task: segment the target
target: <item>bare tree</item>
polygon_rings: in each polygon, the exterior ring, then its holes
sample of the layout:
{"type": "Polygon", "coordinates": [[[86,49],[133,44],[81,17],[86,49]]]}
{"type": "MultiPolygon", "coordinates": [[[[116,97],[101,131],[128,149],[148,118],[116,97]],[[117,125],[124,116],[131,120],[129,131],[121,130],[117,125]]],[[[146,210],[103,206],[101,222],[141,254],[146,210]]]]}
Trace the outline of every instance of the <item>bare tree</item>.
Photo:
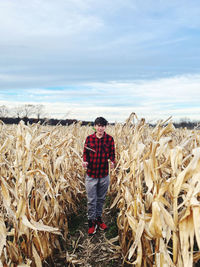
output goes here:
{"type": "Polygon", "coordinates": [[[22,118],[26,118],[26,119],[30,117],[30,116],[34,114],[34,105],[30,104],[24,104],[26,105],[17,106],[13,108],[12,108],[11,112],[12,110],[12,116],[17,117],[18,119],[22,118]]]}
{"type": "Polygon", "coordinates": [[[43,118],[47,115],[45,111],[45,106],[42,104],[37,104],[39,105],[35,105],[35,112],[34,112],[38,120],[43,117],[43,118]]]}
{"type": "Polygon", "coordinates": [[[30,118],[31,116],[36,117],[38,118],[36,119],[41,119],[43,116],[43,118],[47,116],[47,113],[45,111],[45,106],[42,104],[35,105],[31,104],[26,104],[24,105],[18,106],[14,108],[12,108],[12,116],[19,118],[30,118]]]}
{"type": "Polygon", "coordinates": [[[0,107],[0,117],[3,118],[7,117],[9,113],[9,112],[8,108],[4,105],[3,105],[1,106],[0,107]]]}
{"type": "Polygon", "coordinates": [[[28,118],[33,115],[35,110],[35,106],[31,104],[26,104],[22,106],[23,113],[23,117],[28,118]]]}
{"type": "Polygon", "coordinates": [[[12,111],[12,116],[19,118],[18,119],[23,117],[24,113],[23,111],[23,107],[22,106],[19,106],[12,108],[11,113],[12,111]]]}

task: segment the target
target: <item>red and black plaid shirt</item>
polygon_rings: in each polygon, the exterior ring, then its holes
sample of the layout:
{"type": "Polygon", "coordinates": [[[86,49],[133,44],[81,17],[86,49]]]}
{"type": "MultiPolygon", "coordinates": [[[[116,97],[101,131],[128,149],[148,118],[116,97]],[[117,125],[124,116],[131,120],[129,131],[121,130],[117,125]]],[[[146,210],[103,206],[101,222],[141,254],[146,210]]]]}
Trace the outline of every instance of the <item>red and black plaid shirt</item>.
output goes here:
{"type": "Polygon", "coordinates": [[[102,138],[97,138],[96,133],[89,135],[86,139],[84,147],[83,156],[83,160],[88,163],[87,170],[87,174],[89,177],[96,178],[100,178],[104,177],[108,175],[108,159],[110,159],[113,163],[115,160],[115,150],[114,141],[113,137],[104,132],[104,134],[102,138]]]}

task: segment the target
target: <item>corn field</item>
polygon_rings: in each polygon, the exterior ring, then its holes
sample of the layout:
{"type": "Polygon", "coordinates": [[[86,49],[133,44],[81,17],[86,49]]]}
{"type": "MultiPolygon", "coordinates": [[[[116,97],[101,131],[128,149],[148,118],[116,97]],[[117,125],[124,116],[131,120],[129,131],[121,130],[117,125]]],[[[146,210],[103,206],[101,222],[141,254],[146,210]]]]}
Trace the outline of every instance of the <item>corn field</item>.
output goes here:
{"type": "MultiPolygon", "coordinates": [[[[116,168],[110,171],[111,181],[109,192],[112,202],[110,208],[118,212],[117,216],[118,236],[109,242],[122,257],[124,265],[148,267],[155,266],[166,266],[191,267],[200,259],[200,147],[200,135],[199,130],[175,129],[171,120],[157,122],[156,127],[150,127],[143,119],[139,120],[133,112],[125,123],[118,123],[107,127],[107,132],[114,137],[116,148],[116,168]]],[[[76,212],[78,206],[85,193],[84,179],[85,171],[82,167],[82,155],[85,137],[93,132],[92,127],[79,124],[67,126],[45,126],[38,124],[26,125],[21,121],[17,126],[0,123],[0,266],[42,266],[44,261],[53,253],[54,249],[61,249],[59,239],[68,240],[68,219],[72,213],[76,212]]]]}

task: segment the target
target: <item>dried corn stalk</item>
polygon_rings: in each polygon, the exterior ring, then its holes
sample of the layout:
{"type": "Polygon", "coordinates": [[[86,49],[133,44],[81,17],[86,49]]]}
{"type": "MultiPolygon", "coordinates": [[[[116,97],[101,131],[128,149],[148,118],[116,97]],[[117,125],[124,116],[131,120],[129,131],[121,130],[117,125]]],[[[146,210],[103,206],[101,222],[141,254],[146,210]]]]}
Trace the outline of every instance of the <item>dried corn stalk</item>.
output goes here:
{"type": "Polygon", "coordinates": [[[118,219],[119,239],[124,261],[134,266],[193,266],[193,263],[199,259],[200,237],[200,225],[199,220],[200,204],[199,200],[200,192],[200,159],[199,136],[197,130],[191,131],[184,129],[175,129],[172,123],[160,122],[153,129],[142,121],[135,120],[134,122],[132,118],[127,120],[124,125],[120,124],[116,125],[113,133],[117,148],[117,155],[118,163],[115,170],[111,172],[112,178],[112,183],[110,189],[110,195],[115,196],[111,208],[117,207],[119,211],[118,219]],[[198,247],[195,244],[196,239],[198,247]]]}
{"type": "MultiPolygon", "coordinates": [[[[111,171],[111,182],[109,193],[113,200],[111,208],[117,208],[119,213],[117,220],[119,234],[118,238],[123,260],[133,266],[185,266],[189,267],[200,259],[200,225],[199,221],[200,211],[199,199],[200,195],[200,147],[200,136],[198,130],[175,129],[171,121],[160,121],[155,127],[151,127],[143,120],[138,120],[136,114],[132,113],[125,123],[107,127],[107,131],[114,137],[116,146],[116,169],[111,171]]],[[[84,170],[81,165],[84,140],[92,131],[91,127],[79,124],[67,126],[44,126],[37,124],[25,126],[22,121],[18,126],[7,126],[1,123],[0,128],[0,184],[1,188],[0,201],[0,236],[2,241],[0,247],[0,265],[41,266],[44,259],[52,253],[53,249],[59,247],[58,237],[61,233],[66,240],[68,231],[67,224],[67,219],[71,212],[76,212],[80,200],[85,193],[84,184],[84,170]]]]}
{"type": "Polygon", "coordinates": [[[0,137],[0,187],[1,191],[0,196],[0,235],[1,239],[0,252],[1,265],[12,264],[38,266],[42,266],[42,261],[51,255],[54,248],[59,248],[58,235],[62,235],[62,238],[66,239],[68,231],[67,217],[73,212],[75,212],[79,201],[84,192],[84,182],[83,184],[84,171],[81,166],[81,157],[79,155],[83,148],[82,140],[85,136],[81,138],[77,135],[79,126],[64,127],[60,126],[54,127],[46,126],[42,126],[38,124],[25,126],[22,121],[18,126],[11,126],[1,125],[0,137]]]}

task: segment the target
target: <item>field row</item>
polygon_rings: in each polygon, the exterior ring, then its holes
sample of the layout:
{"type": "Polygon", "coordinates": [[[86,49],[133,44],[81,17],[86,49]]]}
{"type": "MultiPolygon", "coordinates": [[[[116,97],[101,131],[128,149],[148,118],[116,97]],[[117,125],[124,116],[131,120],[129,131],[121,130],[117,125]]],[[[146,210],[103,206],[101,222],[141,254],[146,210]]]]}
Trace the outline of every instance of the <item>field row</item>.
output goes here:
{"type": "MultiPolygon", "coordinates": [[[[120,251],[124,261],[134,266],[181,266],[189,267],[199,260],[200,234],[200,207],[199,203],[200,189],[200,136],[198,130],[175,129],[171,122],[159,122],[156,127],[152,128],[143,120],[139,120],[133,113],[125,123],[107,127],[107,132],[113,136],[116,144],[116,168],[110,172],[111,182],[109,193],[112,200],[111,209],[115,209],[118,214],[118,239],[119,245],[115,248],[120,251]]],[[[28,125],[21,122],[16,126],[0,125],[0,186],[1,190],[0,199],[0,266],[42,266],[42,262],[51,255],[54,249],[60,249],[59,237],[67,240],[69,215],[76,211],[81,199],[85,194],[84,178],[85,172],[82,166],[82,154],[84,142],[87,135],[93,132],[93,127],[77,124],[66,126],[43,126],[39,124],[28,125]]]]}

